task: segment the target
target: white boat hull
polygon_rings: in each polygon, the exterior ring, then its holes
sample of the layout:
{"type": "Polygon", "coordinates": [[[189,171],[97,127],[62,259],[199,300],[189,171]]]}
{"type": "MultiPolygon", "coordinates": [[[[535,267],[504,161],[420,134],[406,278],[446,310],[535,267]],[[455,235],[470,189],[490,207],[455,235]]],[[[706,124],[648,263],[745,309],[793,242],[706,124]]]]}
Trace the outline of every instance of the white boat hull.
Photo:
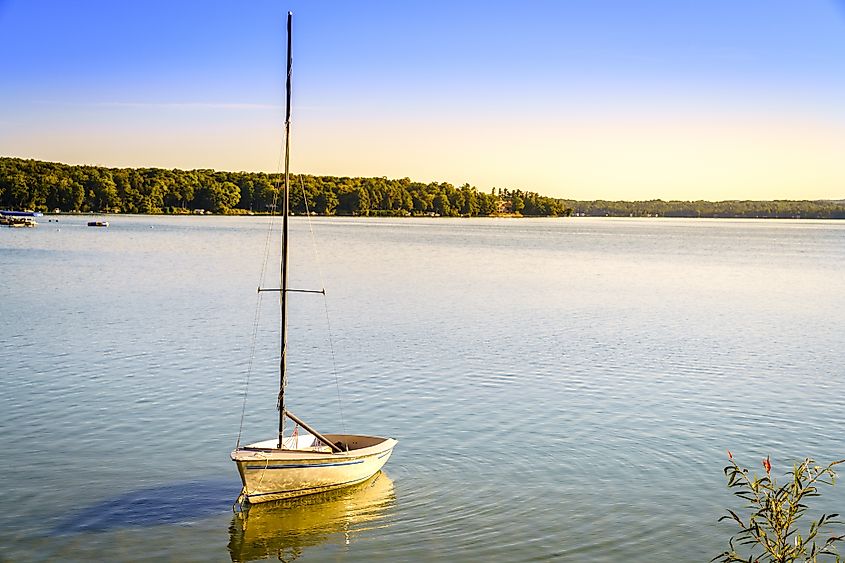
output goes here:
{"type": "Polygon", "coordinates": [[[236,462],[243,485],[243,497],[252,504],[295,497],[327,491],[361,483],[379,471],[389,458],[397,441],[390,438],[337,434],[327,434],[324,436],[333,442],[342,442],[349,450],[338,453],[334,453],[309,449],[279,449],[267,446],[273,441],[263,442],[240,448],[232,452],[231,457],[236,462]]]}

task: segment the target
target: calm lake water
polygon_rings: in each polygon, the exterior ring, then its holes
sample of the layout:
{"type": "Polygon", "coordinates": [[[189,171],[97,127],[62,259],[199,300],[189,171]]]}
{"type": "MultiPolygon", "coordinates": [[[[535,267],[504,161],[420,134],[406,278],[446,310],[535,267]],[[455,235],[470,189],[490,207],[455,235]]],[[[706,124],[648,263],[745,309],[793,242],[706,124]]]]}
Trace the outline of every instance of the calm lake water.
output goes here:
{"type": "MultiPolygon", "coordinates": [[[[826,462],[845,457],[845,344],[845,222],[651,219],[431,220],[314,219],[320,268],[316,268],[308,221],[292,219],[294,287],[319,289],[322,269],[328,298],[304,294],[292,298],[289,407],[321,430],[390,435],[400,442],[384,473],[354,490],[252,510],[245,519],[231,512],[241,484],[229,455],[237,440],[246,374],[251,372],[243,440],[270,439],[276,426],[276,302],[264,293],[256,322],[257,293],[269,218],[111,216],[109,229],[86,228],[86,217],[61,217],[57,224],[43,217],[38,228],[0,230],[0,441],[5,508],[0,515],[0,560],[214,561],[281,560],[620,561],[707,561],[726,547],[733,527],[717,521],[727,507],[740,508],[724,484],[726,449],[757,471],[768,453],[778,474],[806,455],[826,462]],[[326,308],[333,338],[327,337],[326,308]]],[[[821,508],[845,512],[845,483],[819,498],[821,508]]],[[[263,284],[278,284],[272,260],[263,284]]]]}

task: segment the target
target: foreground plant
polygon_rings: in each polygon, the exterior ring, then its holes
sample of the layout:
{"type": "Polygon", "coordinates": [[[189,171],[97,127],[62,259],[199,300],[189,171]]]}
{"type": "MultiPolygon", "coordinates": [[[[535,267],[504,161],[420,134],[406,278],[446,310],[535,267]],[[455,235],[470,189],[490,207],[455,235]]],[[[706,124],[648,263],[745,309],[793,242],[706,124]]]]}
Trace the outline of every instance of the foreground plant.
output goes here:
{"type": "Polygon", "coordinates": [[[845,540],[845,535],[830,535],[822,541],[822,530],[832,524],[839,524],[838,514],[824,514],[816,521],[811,522],[806,534],[799,533],[798,522],[807,510],[807,499],[820,496],[817,488],[819,484],[834,485],[836,476],[833,468],[845,460],[836,461],[823,468],[808,458],[785,474],[789,478],[780,487],[771,473],[772,466],[769,457],[763,460],[764,476],[750,475],[749,470],[738,465],[729,450],[729,464],[724,469],[729,488],[733,489],[734,494],[747,502],[748,513],[744,517],[729,509],[728,514],[719,519],[733,521],[739,526],[739,531],[730,539],[730,549],[710,561],[755,563],[760,562],[784,563],[828,561],[843,562],[835,547],[836,543],[845,540]],[[748,554],[743,556],[737,550],[737,545],[748,554]]]}

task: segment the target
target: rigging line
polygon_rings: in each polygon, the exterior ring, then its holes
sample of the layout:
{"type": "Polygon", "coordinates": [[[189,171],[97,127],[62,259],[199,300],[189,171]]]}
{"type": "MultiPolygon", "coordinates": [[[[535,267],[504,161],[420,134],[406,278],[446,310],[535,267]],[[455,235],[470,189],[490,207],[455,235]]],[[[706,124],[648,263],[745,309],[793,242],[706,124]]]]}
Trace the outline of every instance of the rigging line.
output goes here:
{"type": "Polygon", "coordinates": [[[305,204],[313,250],[320,280],[320,285],[322,289],[324,306],[333,372],[336,384],[338,408],[341,421],[341,428],[344,433],[346,432],[344,417],[343,412],[337,365],[333,343],[333,337],[332,333],[323,272],[315,235],[308,206],[308,199],[306,194],[302,175],[300,173],[299,178],[305,204]]]}
{"type": "Polygon", "coordinates": [[[247,401],[250,378],[254,362],[258,330],[260,323],[260,316],[262,296],[259,292],[256,305],[251,343],[251,352],[249,358],[245,385],[244,388],[242,409],[239,428],[236,445],[236,449],[239,448],[241,439],[247,401]]]}
{"type": "MultiPolygon", "coordinates": [[[[257,295],[250,354],[245,379],[241,414],[236,444],[236,449],[240,447],[248,395],[249,385],[254,362],[258,331],[260,324],[260,315],[262,298],[260,290],[257,295]]],[[[262,266],[259,276],[259,287],[263,283],[269,258],[269,250],[275,223],[277,205],[279,196],[280,180],[279,175],[281,167],[283,147],[280,146],[277,164],[276,179],[274,184],[273,197],[269,222],[265,237],[262,266]]]]}
{"type": "Polygon", "coordinates": [[[324,307],[326,319],[332,363],[336,386],[338,402],[338,406],[341,422],[341,428],[344,434],[346,432],[345,421],[344,419],[339,382],[336,358],[333,343],[333,339],[329,313],[328,309],[326,293],[323,294],[324,307]]]}

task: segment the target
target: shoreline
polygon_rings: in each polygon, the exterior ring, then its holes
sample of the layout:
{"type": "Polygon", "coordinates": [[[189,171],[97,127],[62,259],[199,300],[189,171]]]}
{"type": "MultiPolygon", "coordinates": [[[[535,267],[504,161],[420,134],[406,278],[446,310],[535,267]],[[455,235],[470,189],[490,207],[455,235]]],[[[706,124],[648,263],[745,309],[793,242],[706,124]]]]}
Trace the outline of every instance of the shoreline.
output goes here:
{"type": "MultiPolygon", "coordinates": [[[[695,216],[669,215],[664,216],[654,215],[580,215],[563,216],[519,215],[514,214],[502,215],[468,216],[414,215],[348,215],[334,214],[330,215],[313,213],[309,217],[316,218],[374,219],[429,219],[433,220],[444,219],[473,220],[500,219],[512,219],[516,220],[529,219],[637,219],[672,220],[676,219],[725,220],[820,221],[842,221],[845,217],[803,217],[799,216],[781,217],[749,216],[695,216]]],[[[49,212],[43,211],[44,217],[133,217],[280,217],[280,215],[259,212],[245,213],[131,213],[99,212],[88,211],[84,212],[49,212]]],[[[303,214],[291,214],[290,217],[304,218],[309,216],[303,214]]]]}

